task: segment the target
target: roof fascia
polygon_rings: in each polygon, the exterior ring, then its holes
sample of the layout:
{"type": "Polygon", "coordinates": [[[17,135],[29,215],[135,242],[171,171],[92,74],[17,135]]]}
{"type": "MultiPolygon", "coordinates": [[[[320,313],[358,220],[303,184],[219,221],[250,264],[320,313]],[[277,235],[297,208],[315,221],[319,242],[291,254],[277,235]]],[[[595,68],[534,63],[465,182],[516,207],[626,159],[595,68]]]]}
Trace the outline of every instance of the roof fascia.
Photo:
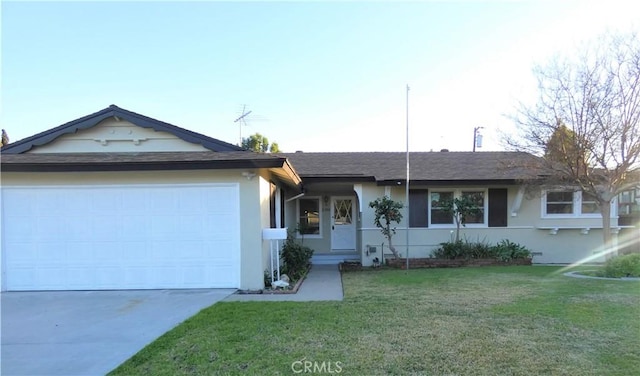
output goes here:
{"type": "Polygon", "coordinates": [[[354,182],[358,183],[365,182],[375,182],[375,179],[373,177],[363,176],[359,176],[355,177],[351,176],[326,176],[322,177],[318,176],[301,176],[302,180],[304,184],[319,183],[328,183],[332,182],[339,183],[345,183],[354,182]]]}
{"type": "Polygon", "coordinates": [[[246,169],[275,168],[282,167],[282,161],[276,159],[271,160],[239,160],[195,161],[155,162],[125,162],[113,164],[114,163],[97,163],[93,162],[85,163],[9,163],[2,163],[1,168],[2,172],[78,172],[101,171],[149,171],[172,170],[193,170],[216,169],[246,169]]]}
{"type": "Polygon", "coordinates": [[[123,119],[143,128],[151,128],[157,131],[162,131],[170,133],[179,138],[187,142],[199,144],[208,149],[214,151],[240,151],[244,150],[243,148],[167,123],[111,105],[111,106],[95,113],[80,118],[13,143],[2,148],[2,153],[13,154],[19,154],[30,150],[36,146],[41,146],[49,143],[63,135],[77,132],[79,130],[88,129],[95,126],[104,120],[113,117],[119,119],[123,119]]]}

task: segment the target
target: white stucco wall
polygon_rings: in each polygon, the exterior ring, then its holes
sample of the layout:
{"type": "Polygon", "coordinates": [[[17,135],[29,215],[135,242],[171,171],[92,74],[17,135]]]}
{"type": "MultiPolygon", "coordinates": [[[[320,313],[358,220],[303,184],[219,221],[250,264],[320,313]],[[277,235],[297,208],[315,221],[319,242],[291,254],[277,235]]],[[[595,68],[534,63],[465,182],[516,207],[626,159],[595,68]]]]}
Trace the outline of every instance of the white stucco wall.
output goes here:
{"type": "Polygon", "coordinates": [[[187,142],[167,132],[159,132],[152,129],[139,127],[127,121],[110,118],[89,129],[81,130],[76,133],[63,135],[51,143],[37,147],[27,152],[32,153],[73,153],[96,152],[148,152],[193,151],[208,151],[201,145],[187,142]]]}
{"type": "MultiPolygon", "coordinates": [[[[508,227],[461,227],[461,237],[473,241],[482,241],[492,243],[505,239],[525,245],[534,252],[533,263],[555,263],[566,264],[588,259],[594,262],[604,261],[603,257],[593,258],[594,253],[598,252],[602,244],[602,219],[574,217],[570,218],[542,218],[540,197],[525,197],[516,216],[511,216],[515,198],[518,191],[517,187],[496,186],[490,188],[508,188],[508,227]],[[558,228],[557,234],[552,234],[550,228],[558,228]]],[[[372,184],[363,184],[363,208],[360,232],[362,239],[361,252],[364,265],[371,265],[371,260],[375,257],[380,258],[380,246],[384,243],[388,254],[387,241],[373,223],[374,217],[372,209],[368,208],[368,203],[385,194],[385,188],[372,184]],[[379,250],[374,254],[366,255],[367,245],[376,246],[379,250]]],[[[451,240],[455,229],[455,225],[443,228],[409,228],[409,257],[428,257],[440,243],[451,240]]],[[[407,253],[406,228],[409,217],[407,212],[403,209],[403,220],[397,227],[397,232],[393,239],[394,245],[403,256],[407,253]]],[[[405,202],[405,187],[392,187],[389,194],[393,200],[405,202]]],[[[612,227],[617,226],[617,219],[612,219],[612,227]]],[[[457,188],[453,186],[445,188],[457,188]]]]}

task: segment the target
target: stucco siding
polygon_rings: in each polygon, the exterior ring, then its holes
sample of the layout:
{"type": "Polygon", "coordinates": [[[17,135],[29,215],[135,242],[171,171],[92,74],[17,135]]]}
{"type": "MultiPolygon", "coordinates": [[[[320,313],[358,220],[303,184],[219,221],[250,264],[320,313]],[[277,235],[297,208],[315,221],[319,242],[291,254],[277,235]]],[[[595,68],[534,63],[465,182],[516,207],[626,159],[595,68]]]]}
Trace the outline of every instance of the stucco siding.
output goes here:
{"type": "MultiPolygon", "coordinates": [[[[507,227],[461,227],[461,238],[471,241],[479,241],[493,244],[503,239],[507,239],[525,245],[534,252],[533,263],[554,263],[565,264],[585,260],[596,262],[604,261],[604,257],[593,257],[602,244],[602,218],[596,217],[542,218],[541,201],[540,196],[528,196],[524,197],[518,210],[514,210],[519,188],[515,186],[496,186],[490,188],[507,188],[507,227]]],[[[380,258],[382,248],[386,250],[385,254],[390,254],[387,241],[373,223],[374,217],[373,211],[367,204],[388,192],[393,200],[405,203],[405,194],[404,187],[385,188],[374,184],[363,184],[363,200],[362,225],[360,230],[362,259],[364,265],[371,265],[374,257],[380,258]],[[376,247],[378,252],[367,254],[367,245],[376,247]]],[[[445,227],[409,228],[409,257],[429,257],[434,249],[438,247],[440,243],[452,240],[456,229],[455,225],[445,227]]],[[[406,208],[402,210],[403,218],[396,231],[393,242],[397,250],[404,257],[407,251],[406,228],[409,217],[406,208]]],[[[613,228],[618,224],[615,217],[612,221],[613,228]]],[[[462,188],[452,186],[447,188],[462,188]]]]}
{"type": "MultiPolygon", "coordinates": [[[[259,216],[262,229],[266,228],[270,228],[270,187],[269,174],[264,175],[259,177],[260,205],[258,212],[256,215],[259,216]]],[[[263,240],[261,250],[261,263],[262,267],[258,274],[264,275],[264,271],[270,269],[270,240],[263,240]]],[[[284,242],[280,242],[281,245],[284,242]]]]}
{"type": "Polygon", "coordinates": [[[109,118],[94,127],[71,134],[62,135],[54,142],[33,148],[29,153],[73,153],[96,152],[166,152],[189,151],[208,151],[201,145],[187,142],[167,132],[156,131],[152,129],[139,127],[127,121],[109,118]]]}

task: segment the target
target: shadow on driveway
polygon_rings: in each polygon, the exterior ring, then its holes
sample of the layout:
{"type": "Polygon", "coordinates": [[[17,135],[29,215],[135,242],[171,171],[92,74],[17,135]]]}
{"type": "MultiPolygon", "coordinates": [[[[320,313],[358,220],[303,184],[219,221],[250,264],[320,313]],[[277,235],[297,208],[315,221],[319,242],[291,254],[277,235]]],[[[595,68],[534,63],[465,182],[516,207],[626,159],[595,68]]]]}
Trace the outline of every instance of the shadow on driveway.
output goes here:
{"type": "Polygon", "coordinates": [[[230,289],[200,289],[194,290],[81,291],[66,292],[2,292],[1,297],[1,375],[104,375],[122,363],[158,337],[201,310],[223,299],[236,290],[230,289]]]}

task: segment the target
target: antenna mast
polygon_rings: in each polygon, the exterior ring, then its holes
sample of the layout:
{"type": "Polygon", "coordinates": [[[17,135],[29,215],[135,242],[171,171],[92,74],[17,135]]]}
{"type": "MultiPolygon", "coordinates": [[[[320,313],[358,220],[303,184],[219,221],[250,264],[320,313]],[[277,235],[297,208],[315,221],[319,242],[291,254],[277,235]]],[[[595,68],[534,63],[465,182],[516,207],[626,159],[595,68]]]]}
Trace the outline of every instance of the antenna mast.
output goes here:
{"type": "Polygon", "coordinates": [[[247,126],[245,118],[253,111],[246,111],[246,105],[243,105],[242,114],[238,118],[234,120],[234,123],[239,123],[239,146],[242,146],[242,125],[243,125],[247,126]]]}

